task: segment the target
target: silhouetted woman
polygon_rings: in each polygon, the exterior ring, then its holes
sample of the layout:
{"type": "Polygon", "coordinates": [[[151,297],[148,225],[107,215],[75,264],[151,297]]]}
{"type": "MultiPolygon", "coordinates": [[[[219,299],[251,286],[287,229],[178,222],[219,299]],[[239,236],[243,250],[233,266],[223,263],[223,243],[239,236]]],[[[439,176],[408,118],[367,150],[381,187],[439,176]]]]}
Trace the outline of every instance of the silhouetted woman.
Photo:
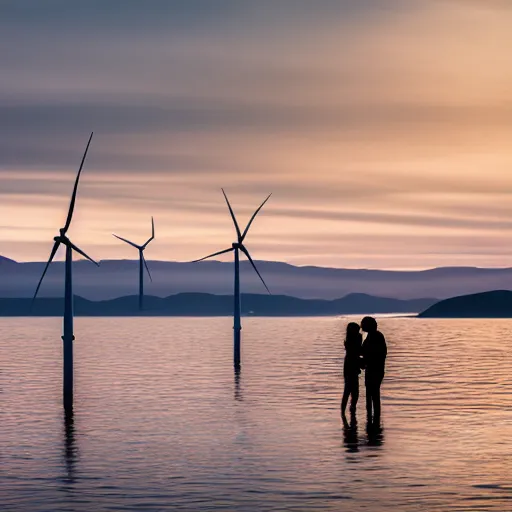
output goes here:
{"type": "Polygon", "coordinates": [[[351,403],[350,410],[352,414],[355,414],[357,402],[359,397],[359,379],[361,360],[362,335],[360,333],[360,328],[357,323],[351,322],[347,326],[345,345],[345,354],[343,374],[344,374],[344,391],[341,406],[342,415],[344,416],[349,397],[351,396],[351,403]]]}
{"type": "Polygon", "coordinates": [[[381,410],[380,393],[380,388],[384,377],[385,367],[385,362],[387,354],[387,347],[385,339],[382,333],[378,330],[377,321],[372,317],[364,317],[361,322],[361,326],[362,330],[368,333],[363,344],[362,349],[363,360],[365,369],[366,403],[368,418],[368,422],[372,423],[372,408],[373,410],[373,422],[378,423],[380,419],[381,410]]]}

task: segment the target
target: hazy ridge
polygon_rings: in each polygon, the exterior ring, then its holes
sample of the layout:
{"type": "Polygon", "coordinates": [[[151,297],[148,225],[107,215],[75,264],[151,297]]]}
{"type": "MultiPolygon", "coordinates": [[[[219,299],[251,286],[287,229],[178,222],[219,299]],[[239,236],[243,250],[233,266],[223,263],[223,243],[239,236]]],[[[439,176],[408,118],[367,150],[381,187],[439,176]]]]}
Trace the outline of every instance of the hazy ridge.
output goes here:
{"type": "MultiPolygon", "coordinates": [[[[310,299],[326,299],[333,300],[351,293],[363,293],[376,296],[404,299],[435,297],[439,299],[497,289],[512,288],[512,268],[445,267],[419,271],[399,271],[332,268],[309,266],[296,266],[282,262],[258,261],[258,266],[273,294],[310,299]]],[[[193,292],[227,295],[233,292],[233,267],[231,262],[207,261],[195,264],[167,261],[148,261],[153,277],[153,282],[146,281],[145,292],[156,297],[167,297],[178,293],[193,292]]],[[[103,260],[99,269],[87,261],[74,261],[73,277],[75,293],[90,300],[103,300],[136,294],[138,290],[138,262],[131,260],[103,260]]],[[[0,256],[0,297],[31,297],[44,267],[44,262],[19,263],[0,256]]],[[[64,276],[63,262],[56,262],[51,265],[41,291],[41,296],[58,297],[63,296],[64,276]]],[[[264,289],[247,261],[241,261],[241,279],[243,292],[253,294],[263,293],[264,289]]]]}
{"type": "MultiPolygon", "coordinates": [[[[353,294],[334,300],[301,299],[282,295],[242,294],[242,311],[243,315],[266,316],[327,316],[343,314],[370,313],[415,313],[423,310],[435,302],[435,299],[404,300],[371,296],[363,294],[353,294]]],[[[233,310],[233,298],[229,295],[216,295],[200,293],[183,293],[162,298],[151,296],[145,296],[144,312],[138,311],[138,297],[134,295],[103,301],[91,301],[75,295],[74,308],[75,316],[222,316],[231,315],[233,310]]],[[[0,302],[0,316],[61,316],[63,308],[63,298],[38,298],[31,309],[31,299],[23,298],[2,298],[0,302]]]]}

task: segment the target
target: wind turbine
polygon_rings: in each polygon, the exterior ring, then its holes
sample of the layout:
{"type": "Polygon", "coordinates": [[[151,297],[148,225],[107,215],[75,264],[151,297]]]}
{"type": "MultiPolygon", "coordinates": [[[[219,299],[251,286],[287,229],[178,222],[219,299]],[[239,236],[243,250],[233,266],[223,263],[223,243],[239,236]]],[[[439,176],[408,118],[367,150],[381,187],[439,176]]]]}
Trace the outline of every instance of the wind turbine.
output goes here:
{"type": "Polygon", "coordinates": [[[152,226],[152,234],[150,238],[142,245],[138,245],[130,241],[115,234],[113,236],[126,243],[138,249],[139,253],[139,310],[142,311],[143,309],[144,285],[144,266],[146,269],[149,277],[152,282],[152,277],[148,266],[146,261],[144,257],[144,251],[150,242],[155,238],[154,221],[153,217],[151,218],[152,226]]]}
{"type": "Polygon", "coordinates": [[[243,243],[246,237],[250,227],[256,216],[271,196],[271,193],[257,209],[252,216],[243,232],[241,232],[234,213],[224,189],[221,190],[223,194],[236,230],[237,238],[237,242],[232,243],[232,247],[209,255],[192,262],[199,262],[213,257],[219,255],[230,252],[234,252],[234,349],[234,365],[237,370],[240,366],[240,349],[241,327],[240,281],[239,274],[239,252],[241,251],[248,259],[269,294],[271,293],[264,280],[258,270],[249,252],[243,243]]]}
{"type": "Polygon", "coordinates": [[[78,171],[73,190],[67,217],[64,227],[59,230],[59,235],[54,237],[54,244],[49,258],[38,284],[32,300],[33,305],[48,269],[58,249],[61,244],[66,247],[65,268],[65,294],[63,328],[63,396],[64,408],[68,410],[72,409],[73,403],[73,343],[74,339],[73,328],[73,302],[72,279],[72,263],[73,251],[78,253],[96,265],[100,266],[84,252],[70,241],[67,234],[73,215],[79,181],[82,170],[92,138],[93,133],[91,133],[78,171]]]}

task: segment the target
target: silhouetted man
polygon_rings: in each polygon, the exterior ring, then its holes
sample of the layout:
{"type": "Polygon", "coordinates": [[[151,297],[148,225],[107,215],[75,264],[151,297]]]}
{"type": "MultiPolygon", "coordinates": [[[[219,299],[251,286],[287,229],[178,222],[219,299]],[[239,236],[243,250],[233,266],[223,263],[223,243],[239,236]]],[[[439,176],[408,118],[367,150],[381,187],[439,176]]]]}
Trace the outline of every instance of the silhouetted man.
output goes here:
{"type": "Polygon", "coordinates": [[[387,354],[387,348],[384,336],[377,328],[377,321],[372,317],[365,317],[361,322],[361,326],[362,330],[368,333],[366,338],[362,346],[362,352],[365,369],[366,402],[368,417],[368,421],[372,422],[372,406],[373,408],[373,421],[377,423],[380,419],[381,408],[380,397],[380,387],[384,376],[385,368],[385,361],[387,354]]]}

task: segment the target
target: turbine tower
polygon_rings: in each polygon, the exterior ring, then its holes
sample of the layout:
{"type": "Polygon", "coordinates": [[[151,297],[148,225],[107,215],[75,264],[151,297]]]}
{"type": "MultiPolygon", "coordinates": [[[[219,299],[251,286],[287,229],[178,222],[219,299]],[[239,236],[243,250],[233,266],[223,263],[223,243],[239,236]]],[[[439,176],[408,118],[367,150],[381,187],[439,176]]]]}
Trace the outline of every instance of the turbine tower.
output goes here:
{"type": "Polygon", "coordinates": [[[241,313],[240,292],[239,265],[239,252],[241,251],[247,258],[270,295],[270,291],[258,270],[249,252],[245,246],[244,242],[250,227],[256,216],[271,196],[271,193],[256,210],[250,219],[243,233],[241,232],[234,213],[224,189],[221,190],[223,194],[236,230],[237,238],[237,242],[232,243],[232,247],[209,255],[192,262],[199,262],[213,257],[219,255],[230,252],[234,252],[234,349],[234,365],[237,370],[240,366],[241,313]]]}
{"type": "Polygon", "coordinates": [[[64,227],[59,230],[59,235],[54,238],[54,244],[49,258],[38,284],[32,300],[33,305],[48,269],[58,249],[61,244],[66,247],[65,266],[65,293],[63,327],[63,402],[65,410],[71,410],[73,405],[73,343],[74,339],[73,328],[73,301],[72,278],[72,263],[73,251],[78,253],[96,265],[100,266],[84,252],[70,241],[67,234],[73,215],[79,181],[82,170],[93,135],[91,132],[78,172],[75,182],[67,217],[64,227]]]}
{"type": "Polygon", "coordinates": [[[151,218],[152,226],[152,234],[150,238],[142,245],[138,245],[130,241],[115,234],[113,236],[126,243],[138,249],[139,253],[139,310],[142,311],[143,309],[144,287],[144,266],[146,269],[149,277],[152,282],[152,277],[148,266],[146,261],[144,257],[144,251],[150,242],[155,238],[154,221],[153,217],[151,218]]]}

